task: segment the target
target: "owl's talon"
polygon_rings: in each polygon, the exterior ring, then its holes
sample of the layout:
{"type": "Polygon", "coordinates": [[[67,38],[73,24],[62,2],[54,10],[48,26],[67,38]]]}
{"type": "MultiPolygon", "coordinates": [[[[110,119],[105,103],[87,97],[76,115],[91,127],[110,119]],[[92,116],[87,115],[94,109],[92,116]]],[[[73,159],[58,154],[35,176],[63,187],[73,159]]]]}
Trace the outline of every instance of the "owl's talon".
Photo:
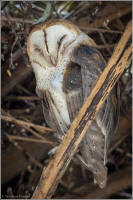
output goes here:
{"type": "Polygon", "coordinates": [[[53,148],[49,151],[48,150],[48,155],[52,155],[50,156],[54,155],[58,147],[59,146],[56,146],[53,148]]]}
{"type": "Polygon", "coordinates": [[[54,136],[57,137],[55,138],[59,140],[60,143],[63,139],[64,137],[65,136],[57,133],[54,133],[54,136]]]}

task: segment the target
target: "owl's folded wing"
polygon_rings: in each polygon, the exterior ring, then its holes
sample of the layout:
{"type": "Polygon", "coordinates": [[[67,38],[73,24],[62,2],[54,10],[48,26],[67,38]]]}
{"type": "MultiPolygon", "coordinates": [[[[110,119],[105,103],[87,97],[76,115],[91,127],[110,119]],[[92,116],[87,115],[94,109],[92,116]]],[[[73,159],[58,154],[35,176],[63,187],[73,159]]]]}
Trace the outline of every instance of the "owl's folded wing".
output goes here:
{"type": "MultiPolygon", "coordinates": [[[[93,172],[95,178],[100,186],[104,187],[106,183],[106,178],[107,174],[105,165],[106,161],[108,146],[111,138],[115,130],[118,123],[118,114],[117,116],[118,108],[118,104],[116,96],[115,87],[109,96],[102,106],[96,118],[92,124],[89,128],[85,136],[81,146],[81,154],[82,158],[81,159],[86,166],[93,172]],[[112,103],[112,98],[116,102],[112,103]]],[[[73,53],[72,57],[72,61],[67,67],[64,78],[63,90],[66,94],[67,104],[71,121],[72,122],[79,110],[85,100],[86,100],[99,77],[106,65],[104,60],[102,56],[97,49],[89,46],[82,45],[76,49],[73,53]]]]}
{"type": "MultiPolygon", "coordinates": [[[[49,91],[45,90],[41,91],[37,88],[36,87],[36,92],[37,94],[40,98],[42,103],[43,113],[45,120],[49,127],[50,127],[57,133],[61,136],[65,134],[63,133],[66,132],[68,128],[67,128],[65,123],[64,122],[62,118],[59,114],[55,104],[49,91]]],[[[60,137],[59,138],[60,140],[60,137]]]]}

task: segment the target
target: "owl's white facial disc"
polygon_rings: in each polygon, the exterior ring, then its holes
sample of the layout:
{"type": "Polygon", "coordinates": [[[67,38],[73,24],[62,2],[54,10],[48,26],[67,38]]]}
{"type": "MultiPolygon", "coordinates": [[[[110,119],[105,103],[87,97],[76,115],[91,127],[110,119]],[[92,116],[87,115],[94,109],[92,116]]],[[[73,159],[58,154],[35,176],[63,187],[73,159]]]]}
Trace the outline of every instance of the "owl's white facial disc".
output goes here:
{"type": "Polygon", "coordinates": [[[74,32],[70,30],[66,27],[62,25],[58,24],[47,27],[46,30],[44,27],[39,30],[33,32],[30,38],[29,37],[30,49],[30,58],[34,63],[38,63],[41,66],[45,68],[48,67],[54,67],[58,65],[58,61],[60,60],[62,56],[61,56],[69,45],[76,40],[77,37],[75,32],[74,32]]]}

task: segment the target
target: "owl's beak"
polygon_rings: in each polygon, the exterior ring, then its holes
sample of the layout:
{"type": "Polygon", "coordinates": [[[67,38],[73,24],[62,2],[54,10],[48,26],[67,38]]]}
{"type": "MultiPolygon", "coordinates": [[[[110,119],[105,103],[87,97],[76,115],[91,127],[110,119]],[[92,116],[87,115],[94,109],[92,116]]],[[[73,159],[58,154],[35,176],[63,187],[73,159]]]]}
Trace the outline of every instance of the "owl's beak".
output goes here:
{"type": "Polygon", "coordinates": [[[50,59],[53,66],[56,67],[57,65],[57,61],[54,56],[50,56],[50,59]]]}

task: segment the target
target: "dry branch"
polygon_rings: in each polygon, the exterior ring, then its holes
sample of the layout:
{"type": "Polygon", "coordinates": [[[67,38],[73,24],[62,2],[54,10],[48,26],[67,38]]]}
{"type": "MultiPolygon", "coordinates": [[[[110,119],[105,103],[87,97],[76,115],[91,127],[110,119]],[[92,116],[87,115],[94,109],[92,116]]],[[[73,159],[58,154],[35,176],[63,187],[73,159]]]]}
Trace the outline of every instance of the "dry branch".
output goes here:
{"type": "Polygon", "coordinates": [[[114,10],[112,13],[112,8],[110,8],[110,5],[106,5],[108,6],[105,6],[101,13],[102,13],[102,16],[96,16],[96,17],[92,23],[89,23],[90,17],[90,16],[85,17],[82,19],[83,18],[79,19],[81,20],[75,21],[76,25],[80,26],[78,27],[82,26],[86,27],[89,26],[89,28],[96,28],[104,26],[106,27],[108,24],[109,23],[113,21],[114,20],[121,18],[123,16],[128,14],[132,12],[132,10],[131,6],[124,7],[120,8],[119,12],[118,9],[118,8],[113,5],[113,10],[114,10]],[[110,14],[109,12],[110,9],[110,14]]]}
{"type": "Polygon", "coordinates": [[[107,43],[102,32],[98,32],[101,39],[107,50],[110,56],[111,54],[112,56],[112,53],[109,47],[107,47],[107,43]]]}
{"type": "Polygon", "coordinates": [[[19,120],[11,116],[7,116],[3,115],[2,114],[1,119],[7,121],[8,122],[15,123],[21,126],[25,126],[35,128],[36,130],[41,132],[42,133],[48,132],[52,132],[52,129],[39,125],[34,124],[30,122],[22,121],[24,120],[19,120]]]}
{"type": "Polygon", "coordinates": [[[24,87],[20,84],[19,83],[16,87],[20,90],[21,90],[25,93],[32,96],[35,95],[33,93],[24,87]]]}
{"type": "Polygon", "coordinates": [[[7,96],[3,99],[8,100],[17,100],[20,101],[18,100],[27,101],[39,101],[40,100],[39,97],[35,96],[7,96]]]}
{"type": "MultiPolygon", "coordinates": [[[[12,22],[19,23],[23,23],[23,20],[22,18],[12,17],[10,15],[10,21],[12,22]]],[[[30,24],[34,23],[33,22],[33,20],[25,19],[25,21],[24,22],[30,24]]],[[[2,16],[2,21],[6,21],[7,23],[7,18],[4,16],[2,16]]]]}
{"type": "Polygon", "coordinates": [[[54,146],[58,144],[59,143],[53,142],[46,140],[43,139],[43,140],[32,138],[19,136],[15,136],[7,134],[8,138],[12,139],[13,140],[25,141],[30,142],[41,143],[48,144],[54,146]]]}
{"type": "Polygon", "coordinates": [[[47,140],[41,135],[37,132],[36,132],[30,128],[29,127],[25,127],[26,131],[27,130],[35,136],[40,139],[45,140],[43,141],[47,140]]]}
{"type": "Polygon", "coordinates": [[[121,34],[124,32],[121,31],[113,30],[101,28],[90,27],[92,28],[89,27],[80,25],[79,28],[83,30],[83,31],[87,31],[88,33],[96,31],[99,32],[103,32],[104,33],[105,32],[115,34],[113,33],[117,34],[121,34]]]}
{"type": "Polygon", "coordinates": [[[130,38],[131,37],[132,29],[131,22],[127,26],[125,31],[113,53],[113,54],[107,65],[107,66],[101,75],[91,93],[82,107],[74,121],[72,123],[70,128],[64,138],[57,151],[53,160],[51,160],[47,167],[43,170],[41,178],[37,187],[32,197],[32,198],[39,199],[50,198],[53,194],[57,186],[67,167],[76,151],[86,132],[91,123],[94,119],[101,106],[114,86],[116,82],[119,78],[123,71],[126,66],[128,59],[131,54],[131,50],[132,50],[130,38]]]}

